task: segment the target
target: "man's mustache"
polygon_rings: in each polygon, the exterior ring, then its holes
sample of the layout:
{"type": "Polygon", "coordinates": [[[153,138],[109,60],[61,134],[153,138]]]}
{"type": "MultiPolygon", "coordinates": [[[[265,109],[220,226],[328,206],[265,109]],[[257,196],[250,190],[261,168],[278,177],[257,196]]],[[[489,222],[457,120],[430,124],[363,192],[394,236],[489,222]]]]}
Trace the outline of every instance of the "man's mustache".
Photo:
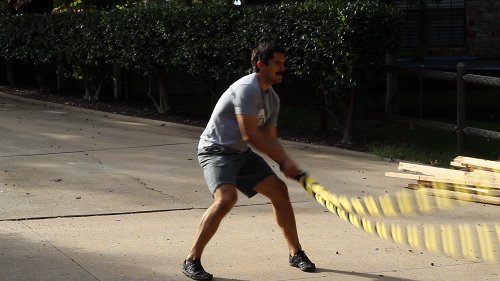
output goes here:
{"type": "Polygon", "coordinates": [[[277,75],[281,76],[284,75],[284,71],[280,71],[282,72],[276,72],[276,76],[277,75]]]}

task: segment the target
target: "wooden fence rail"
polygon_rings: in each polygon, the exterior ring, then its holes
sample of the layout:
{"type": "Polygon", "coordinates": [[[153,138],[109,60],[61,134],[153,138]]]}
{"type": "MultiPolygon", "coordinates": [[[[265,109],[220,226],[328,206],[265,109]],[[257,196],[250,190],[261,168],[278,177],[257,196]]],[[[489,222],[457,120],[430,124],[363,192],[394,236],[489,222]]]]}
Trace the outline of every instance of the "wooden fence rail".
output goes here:
{"type": "Polygon", "coordinates": [[[477,75],[471,74],[467,74],[462,77],[465,82],[478,84],[486,86],[500,87],[500,78],[477,75]]]}
{"type": "MultiPolygon", "coordinates": [[[[434,70],[418,69],[399,66],[395,65],[395,58],[388,54],[387,59],[387,64],[382,67],[387,72],[386,103],[386,112],[393,120],[397,121],[408,122],[423,127],[441,130],[457,132],[457,153],[462,154],[464,147],[464,134],[476,136],[491,139],[500,140],[500,132],[470,127],[466,127],[466,83],[483,85],[485,86],[500,87],[500,78],[494,77],[471,74],[466,74],[466,65],[462,62],[457,63],[457,73],[434,70]],[[441,122],[437,122],[420,118],[411,118],[398,116],[396,107],[397,105],[396,100],[398,89],[398,75],[414,77],[420,79],[420,84],[423,78],[450,81],[456,81],[457,93],[457,113],[456,124],[450,124],[441,122]]],[[[420,95],[422,95],[422,87],[420,86],[420,95]]]]}

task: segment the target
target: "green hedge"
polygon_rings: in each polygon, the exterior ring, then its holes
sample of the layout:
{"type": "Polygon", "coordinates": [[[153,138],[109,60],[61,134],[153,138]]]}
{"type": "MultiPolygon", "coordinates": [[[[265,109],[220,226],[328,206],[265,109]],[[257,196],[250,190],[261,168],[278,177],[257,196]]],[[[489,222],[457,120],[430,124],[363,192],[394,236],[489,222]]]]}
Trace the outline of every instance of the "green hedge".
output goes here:
{"type": "Polygon", "coordinates": [[[354,83],[366,74],[368,64],[382,60],[386,50],[397,47],[399,16],[394,9],[375,1],[339,1],[323,4],[299,3],[259,6],[199,5],[191,7],[172,5],[135,6],[127,9],[86,13],[64,13],[48,15],[0,15],[0,58],[7,60],[16,60],[34,64],[63,62],[75,65],[100,65],[106,63],[119,63],[127,67],[147,71],[158,69],[187,72],[196,75],[206,75],[213,78],[232,78],[248,71],[250,50],[261,38],[273,39],[282,43],[289,50],[288,63],[290,73],[302,77],[311,77],[318,83],[331,86],[354,83]]]}

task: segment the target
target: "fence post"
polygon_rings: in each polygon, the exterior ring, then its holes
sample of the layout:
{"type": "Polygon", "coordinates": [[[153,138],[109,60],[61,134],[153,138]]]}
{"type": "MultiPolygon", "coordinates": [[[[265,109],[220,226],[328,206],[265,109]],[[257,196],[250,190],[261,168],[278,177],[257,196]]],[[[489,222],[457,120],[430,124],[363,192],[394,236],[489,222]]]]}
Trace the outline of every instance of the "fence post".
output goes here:
{"type": "MultiPolygon", "coordinates": [[[[419,118],[423,119],[423,101],[424,89],[424,85],[423,81],[424,79],[423,77],[419,77],[419,118]]],[[[425,65],[421,65],[420,68],[423,70],[425,70],[425,65]]]]}
{"type": "MultiPolygon", "coordinates": [[[[395,73],[386,73],[386,97],[385,112],[388,114],[397,114],[397,105],[398,83],[398,75],[395,73]]],[[[391,52],[387,52],[386,57],[386,65],[396,65],[397,60],[395,55],[391,52]]]]}
{"type": "Polygon", "coordinates": [[[463,77],[465,74],[465,65],[462,61],[457,64],[457,153],[460,154],[464,151],[464,133],[463,129],[465,128],[466,118],[466,88],[465,83],[463,77]]]}

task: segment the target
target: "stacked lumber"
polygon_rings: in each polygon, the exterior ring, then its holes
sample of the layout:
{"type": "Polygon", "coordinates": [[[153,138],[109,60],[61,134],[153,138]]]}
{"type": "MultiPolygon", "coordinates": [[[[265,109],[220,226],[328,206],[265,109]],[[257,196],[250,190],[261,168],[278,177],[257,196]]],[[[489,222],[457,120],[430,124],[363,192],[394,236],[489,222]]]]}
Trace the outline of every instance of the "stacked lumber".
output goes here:
{"type": "Polygon", "coordinates": [[[431,166],[400,162],[398,168],[399,173],[387,172],[385,176],[416,180],[417,182],[408,185],[408,188],[420,191],[428,195],[460,200],[476,202],[488,204],[500,205],[500,162],[462,156],[458,156],[450,162],[451,169],[445,168],[439,168],[431,166]]]}
{"type": "Polygon", "coordinates": [[[450,162],[450,166],[469,171],[479,171],[477,172],[486,171],[500,173],[500,161],[493,161],[461,156],[457,156],[454,160],[450,162]]]}

